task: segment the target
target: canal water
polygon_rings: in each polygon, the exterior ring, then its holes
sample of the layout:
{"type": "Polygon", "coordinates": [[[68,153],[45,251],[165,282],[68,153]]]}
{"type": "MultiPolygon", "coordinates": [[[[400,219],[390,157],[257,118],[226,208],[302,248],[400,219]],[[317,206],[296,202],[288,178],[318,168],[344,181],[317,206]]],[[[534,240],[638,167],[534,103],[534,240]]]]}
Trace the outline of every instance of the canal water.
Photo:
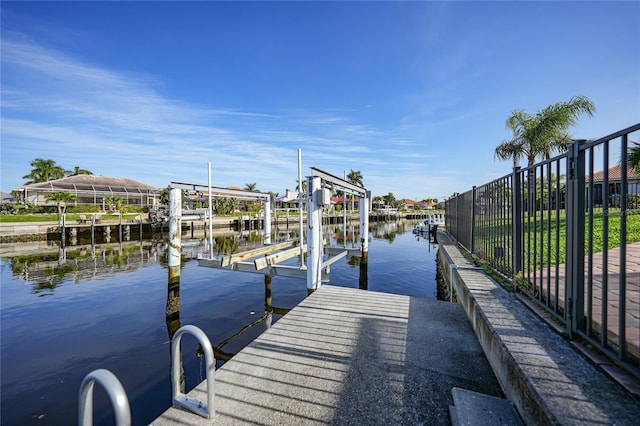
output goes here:
{"type": "MultiPolygon", "coordinates": [[[[227,271],[201,267],[188,254],[204,250],[203,241],[183,237],[183,262],[179,284],[168,278],[166,239],[157,235],[153,238],[120,243],[82,244],[61,248],[51,243],[27,243],[13,245],[0,260],[1,330],[1,394],[0,421],[2,425],[77,424],[78,388],[85,375],[99,367],[112,371],[122,383],[130,401],[133,424],[147,424],[168,408],[171,402],[169,337],[181,325],[192,324],[202,329],[216,348],[217,366],[236,353],[307,296],[306,283],[298,279],[274,277],[269,286],[263,275],[227,271]]],[[[372,223],[369,251],[368,290],[436,299],[436,244],[412,233],[414,222],[372,223]]],[[[204,378],[203,358],[199,356],[196,340],[186,336],[182,345],[187,392],[204,378]]],[[[342,259],[331,266],[330,285],[359,288],[359,268],[355,259],[342,259]]],[[[216,237],[215,250],[222,253],[250,248],[260,244],[261,236],[255,231],[216,237]]],[[[113,424],[112,410],[103,389],[94,386],[94,424],[113,424]]],[[[324,234],[335,247],[358,240],[357,228],[350,227],[345,239],[340,225],[325,228],[324,234]]]]}

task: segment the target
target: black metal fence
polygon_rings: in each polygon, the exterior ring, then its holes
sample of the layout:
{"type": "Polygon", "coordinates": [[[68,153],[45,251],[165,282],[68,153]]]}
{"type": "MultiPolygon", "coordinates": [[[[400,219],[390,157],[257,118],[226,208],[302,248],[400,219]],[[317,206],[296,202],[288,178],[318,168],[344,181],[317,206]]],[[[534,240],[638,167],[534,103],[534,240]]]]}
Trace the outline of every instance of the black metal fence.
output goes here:
{"type": "Polygon", "coordinates": [[[567,152],[545,161],[523,168],[515,167],[512,173],[447,200],[445,204],[447,231],[465,248],[482,262],[511,280],[516,289],[525,293],[538,302],[564,324],[570,337],[580,336],[604,352],[633,374],[640,377],[640,173],[634,173],[628,166],[628,150],[640,139],[640,123],[595,141],[574,141],[567,152]]]}

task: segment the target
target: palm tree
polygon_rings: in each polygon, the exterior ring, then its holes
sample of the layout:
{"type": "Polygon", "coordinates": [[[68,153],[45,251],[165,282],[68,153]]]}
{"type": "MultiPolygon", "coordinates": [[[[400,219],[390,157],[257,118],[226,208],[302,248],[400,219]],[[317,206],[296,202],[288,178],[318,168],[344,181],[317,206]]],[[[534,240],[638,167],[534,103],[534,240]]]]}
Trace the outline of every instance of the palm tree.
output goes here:
{"type": "Polygon", "coordinates": [[[296,183],[295,191],[299,192],[302,190],[303,193],[306,193],[307,187],[307,181],[303,179],[302,184],[302,189],[300,189],[300,183],[298,179],[297,178],[296,183]]]}
{"type": "Polygon", "coordinates": [[[46,196],[46,202],[56,202],[58,210],[58,213],[61,217],[65,212],[67,203],[71,203],[76,201],[78,197],[74,194],[69,192],[52,192],[46,196]]]}
{"type": "Polygon", "coordinates": [[[105,197],[103,200],[106,205],[109,209],[113,208],[113,210],[120,212],[122,208],[122,205],[125,200],[123,197],[119,196],[111,196],[109,197],[105,197]]]}
{"type": "Polygon", "coordinates": [[[79,166],[75,166],[73,170],[71,170],[67,171],[67,175],[70,176],[75,176],[83,174],[84,175],[92,175],[94,174],[90,171],[85,169],[80,168],[79,166]]]}
{"type": "MultiPolygon", "coordinates": [[[[549,106],[533,115],[520,110],[514,110],[506,121],[506,126],[513,131],[513,139],[502,142],[495,150],[495,156],[502,160],[512,159],[514,167],[518,166],[519,159],[524,156],[527,160],[527,165],[532,166],[538,157],[549,159],[554,151],[566,151],[572,139],[568,132],[569,127],[573,126],[581,114],[585,113],[592,116],[596,106],[587,98],[582,96],[576,96],[565,102],[560,102],[549,106]]],[[[533,194],[535,186],[535,170],[531,167],[528,173],[527,182],[529,194],[528,199],[528,210],[531,215],[534,211],[534,203],[533,194]]]]}
{"type": "Polygon", "coordinates": [[[253,192],[259,192],[257,189],[257,183],[253,182],[255,183],[246,183],[245,186],[245,190],[253,192]]]}
{"type": "Polygon", "coordinates": [[[384,202],[385,200],[386,205],[393,208],[396,207],[397,201],[393,193],[389,192],[387,195],[383,196],[384,202]]]}
{"type": "Polygon", "coordinates": [[[519,166],[520,158],[526,156],[524,150],[524,146],[521,144],[513,140],[504,141],[496,148],[495,153],[495,157],[497,157],[501,160],[507,160],[510,158],[512,159],[514,168],[519,166]]]}
{"type": "Polygon", "coordinates": [[[230,197],[216,197],[213,203],[213,207],[216,212],[221,215],[227,215],[231,214],[239,207],[239,203],[238,199],[230,197]]]}
{"type": "Polygon", "coordinates": [[[360,171],[355,171],[351,169],[349,174],[347,174],[347,180],[351,183],[357,186],[363,187],[363,177],[360,171]]]}
{"type": "Polygon", "coordinates": [[[495,150],[495,156],[502,160],[513,160],[514,167],[518,165],[520,158],[526,158],[528,167],[533,165],[538,157],[549,159],[552,153],[566,151],[572,139],[568,132],[569,128],[575,124],[579,116],[585,113],[592,116],[596,106],[587,98],[582,96],[576,96],[565,102],[560,102],[549,106],[533,115],[520,110],[514,110],[506,121],[506,126],[513,131],[513,138],[502,142],[495,150]]]}
{"type": "MultiPolygon", "coordinates": [[[[347,175],[347,180],[351,183],[357,186],[363,187],[363,177],[360,171],[354,171],[352,168],[349,173],[347,175]]],[[[352,210],[356,207],[354,207],[355,202],[355,198],[352,194],[351,198],[352,210]]]]}
{"type": "Polygon", "coordinates": [[[65,175],[65,171],[62,167],[58,166],[54,160],[49,159],[35,158],[30,164],[33,168],[29,174],[23,176],[23,179],[31,179],[24,184],[27,185],[34,183],[45,182],[51,180],[63,178],[65,175]]]}
{"type": "Polygon", "coordinates": [[[628,148],[628,155],[627,159],[628,165],[634,172],[640,173],[640,143],[636,142],[632,142],[634,146],[628,148]]]}

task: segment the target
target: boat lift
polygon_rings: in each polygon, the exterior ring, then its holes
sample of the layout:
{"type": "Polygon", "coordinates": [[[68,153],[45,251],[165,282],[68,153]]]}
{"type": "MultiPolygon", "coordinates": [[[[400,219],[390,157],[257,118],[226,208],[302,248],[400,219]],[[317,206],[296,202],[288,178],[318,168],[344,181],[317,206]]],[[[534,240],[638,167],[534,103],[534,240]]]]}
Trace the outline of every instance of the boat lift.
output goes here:
{"type": "Polygon", "coordinates": [[[307,242],[308,248],[307,265],[307,291],[313,291],[321,286],[322,279],[321,275],[326,271],[328,275],[330,264],[358,250],[366,265],[368,254],[369,215],[371,197],[371,192],[362,187],[353,184],[344,179],[338,177],[316,168],[311,167],[312,175],[307,177],[307,242]],[[323,208],[330,206],[332,190],[339,190],[359,197],[358,207],[360,216],[361,244],[360,249],[346,248],[325,248],[322,230],[322,216],[323,208]],[[325,253],[334,256],[323,262],[325,253]]]}
{"type": "MultiPolygon", "coordinates": [[[[316,168],[311,167],[312,175],[307,177],[307,244],[303,244],[302,214],[300,218],[301,230],[300,239],[276,244],[270,244],[271,202],[270,194],[211,187],[210,168],[209,164],[209,186],[172,182],[169,191],[169,243],[168,252],[169,280],[179,280],[181,257],[181,220],[209,220],[209,256],[198,256],[199,266],[257,273],[270,276],[284,276],[298,278],[307,278],[307,288],[309,293],[320,287],[322,282],[329,279],[330,265],[350,254],[359,251],[362,258],[361,264],[366,266],[368,254],[369,213],[371,198],[370,191],[316,168]],[[214,256],[212,240],[212,196],[229,196],[248,199],[262,199],[264,203],[264,247],[230,255],[214,256]],[[322,211],[330,204],[332,189],[359,196],[359,206],[361,233],[361,248],[325,248],[322,227],[322,211]],[[182,213],[182,190],[209,192],[209,209],[182,213]],[[300,257],[300,266],[282,265],[278,263],[296,256],[300,257]],[[324,261],[325,254],[332,257],[324,261]]],[[[178,329],[173,336],[171,347],[171,375],[173,407],[179,406],[210,420],[215,415],[214,394],[215,355],[210,342],[204,332],[190,324],[178,329]],[[206,401],[200,401],[184,394],[180,388],[180,373],[181,369],[180,342],[183,333],[192,334],[199,342],[205,355],[207,384],[206,401]]],[[[98,369],[88,374],[82,382],[79,393],[79,425],[84,426],[93,424],[93,386],[96,381],[104,387],[115,409],[117,425],[131,425],[131,419],[128,398],[119,380],[108,370],[98,369]]],[[[299,160],[299,180],[301,169],[299,160]]]]}
{"type": "MultiPolygon", "coordinates": [[[[314,291],[329,280],[330,265],[348,255],[352,256],[357,253],[366,261],[368,254],[369,213],[372,192],[312,166],[311,175],[307,177],[307,186],[306,201],[307,209],[306,244],[304,242],[304,233],[301,228],[300,239],[277,244],[271,244],[271,194],[211,187],[209,177],[209,186],[171,182],[169,193],[169,266],[179,266],[181,254],[180,238],[181,230],[181,220],[194,219],[190,216],[182,216],[182,190],[195,191],[209,194],[209,213],[198,212],[201,219],[212,216],[212,196],[235,197],[245,199],[261,199],[264,203],[264,247],[235,254],[214,256],[211,229],[209,233],[210,242],[208,255],[198,255],[199,266],[270,275],[297,278],[306,278],[308,292],[314,291]],[[361,233],[361,246],[357,248],[325,248],[322,230],[322,213],[331,203],[332,190],[339,190],[359,197],[359,206],[361,233]],[[300,265],[282,265],[281,262],[299,256],[300,265]]],[[[300,219],[301,226],[303,222],[301,214],[300,219]]],[[[213,221],[209,220],[209,227],[213,221]]]]}

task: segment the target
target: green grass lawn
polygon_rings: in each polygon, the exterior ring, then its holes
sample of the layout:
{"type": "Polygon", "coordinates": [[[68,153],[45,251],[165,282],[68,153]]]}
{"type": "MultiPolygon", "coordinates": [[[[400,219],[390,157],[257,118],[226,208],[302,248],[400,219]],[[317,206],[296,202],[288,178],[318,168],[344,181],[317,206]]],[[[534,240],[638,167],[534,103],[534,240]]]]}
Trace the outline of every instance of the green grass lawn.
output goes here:
{"type": "MultiPolygon", "coordinates": [[[[566,250],[566,215],[561,211],[556,224],[556,214],[552,211],[550,222],[547,212],[530,217],[523,222],[523,236],[524,266],[525,272],[538,269],[549,260],[552,265],[565,263],[566,250]],[[556,247],[557,235],[560,238],[556,247]]],[[[483,228],[478,235],[484,235],[491,236],[476,242],[476,247],[481,246],[480,256],[491,263],[502,261],[494,258],[493,247],[505,245],[504,249],[506,253],[510,253],[511,233],[512,233],[511,222],[505,223],[484,223],[483,228]]],[[[585,232],[585,251],[589,250],[590,243],[594,253],[602,252],[604,248],[604,230],[605,216],[602,210],[593,213],[592,233],[589,232],[589,217],[586,215],[585,232]]],[[[606,226],[608,232],[607,241],[609,250],[621,246],[621,215],[620,210],[611,209],[608,214],[608,222],[606,226]]],[[[640,210],[627,210],[627,231],[626,244],[640,242],[640,210]]]]}

